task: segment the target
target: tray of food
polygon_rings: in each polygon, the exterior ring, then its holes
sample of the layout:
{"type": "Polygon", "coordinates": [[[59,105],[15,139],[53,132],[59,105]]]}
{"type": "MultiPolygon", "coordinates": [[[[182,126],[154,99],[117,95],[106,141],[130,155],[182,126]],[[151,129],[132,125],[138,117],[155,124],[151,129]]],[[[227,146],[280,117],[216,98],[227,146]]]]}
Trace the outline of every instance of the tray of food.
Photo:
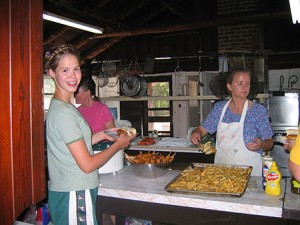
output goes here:
{"type": "Polygon", "coordinates": [[[170,182],[165,186],[165,190],[168,192],[188,194],[196,194],[215,195],[230,196],[241,197],[244,193],[246,189],[250,176],[252,170],[252,166],[233,165],[221,164],[193,163],[192,163],[178,175],[170,182]]]}
{"type": "Polygon", "coordinates": [[[138,140],[138,145],[144,145],[142,146],[148,145],[146,146],[150,145],[154,145],[156,142],[154,138],[150,137],[146,137],[142,138],[139,142],[138,140]]]}

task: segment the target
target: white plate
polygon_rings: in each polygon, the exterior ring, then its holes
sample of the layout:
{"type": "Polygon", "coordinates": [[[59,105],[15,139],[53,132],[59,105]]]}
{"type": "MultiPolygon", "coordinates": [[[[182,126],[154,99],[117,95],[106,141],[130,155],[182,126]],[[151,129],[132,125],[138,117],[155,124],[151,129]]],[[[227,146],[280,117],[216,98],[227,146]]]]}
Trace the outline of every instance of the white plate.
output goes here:
{"type": "Polygon", "coordinates": [[[104,134],[105,133],[110,136],[114,138],[118,138],[118,134],[117,131],[114,131],[104,130],[104,134]]]}

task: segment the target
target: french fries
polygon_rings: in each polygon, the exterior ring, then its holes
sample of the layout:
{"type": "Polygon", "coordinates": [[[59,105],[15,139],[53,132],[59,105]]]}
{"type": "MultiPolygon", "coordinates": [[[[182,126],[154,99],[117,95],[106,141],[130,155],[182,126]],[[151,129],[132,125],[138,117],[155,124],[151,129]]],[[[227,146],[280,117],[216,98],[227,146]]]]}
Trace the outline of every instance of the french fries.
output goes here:
{"type": "Polygon", "coordinates": [[[174,190],[187,190],[204,192],[227,193],[234,193],[238,194],[242,192],[245,188],[247,184],[248,177],[251,172],[251,168],[244,168],[221,166],[215,166],[211,165],[213,166],[208,166],[203,169],[197,168],[185,170],[181,173],[181,175],[175,182],[170,185],[170,188],[174,190]]]}
{"type": "Polygon", "coordinates": [[[163,155],[159,153],[152,152],[142,153],[140,150],[140,154],[139,154],[135,156],[131,156],[125,153],[124,154],[125,157],[128,162],[135,164],[154,164],[169,163],[173,162],[174,158],[176,153],[175,153],[171,155],[171,151],[168,155],[163,155]]]}
{"type": "Polygon", "coordinates": [[[200,142],[199,147],[199,151],[201,151],[206,154],[209,155],[215,153],[216,153],[216,151],[215,147],[212,146],[212,142],[210,141],[205,142],[207,143],[201,144],[200,142]]]}

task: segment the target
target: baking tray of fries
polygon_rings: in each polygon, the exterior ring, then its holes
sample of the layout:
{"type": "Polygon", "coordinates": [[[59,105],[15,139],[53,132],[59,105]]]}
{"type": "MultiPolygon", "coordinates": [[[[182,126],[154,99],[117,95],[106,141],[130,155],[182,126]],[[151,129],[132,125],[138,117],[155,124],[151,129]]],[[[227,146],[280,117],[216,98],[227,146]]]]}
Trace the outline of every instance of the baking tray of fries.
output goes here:
{"type": "Polygon", "coordinates": [[[233,165],[221,164],[193,163],[192,163],[178,175],[170,182],[165,186],[165,190],[168,192],[188,194],[196,194],[215,195],[228,196],[241,197],[244,193],[246,189],[250,176],[252,170],[252,166],[233,165]]]}

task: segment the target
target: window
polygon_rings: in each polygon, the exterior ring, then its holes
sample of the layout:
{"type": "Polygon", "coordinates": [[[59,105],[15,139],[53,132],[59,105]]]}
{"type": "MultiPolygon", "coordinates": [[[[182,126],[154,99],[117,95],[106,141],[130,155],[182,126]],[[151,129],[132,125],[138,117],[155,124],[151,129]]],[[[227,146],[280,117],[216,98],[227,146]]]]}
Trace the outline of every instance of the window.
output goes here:
{"type": "Polygon", "coordinates": [[[43,89],[44,99],[44,111],[47,111],[49,108],[50,102],[54,94],[55,90],[55,84],[52,78],[48,76],[44,76],[44,85],[43,89]]]}
{"type": "MultiPolygon", "coordinates": [[[[154,101],[120,101],[120,120],[127,120],[131,122],[132,126],[136,128],[138,133],[143,136],[147,136],[155,130],[157,130],[160,137],[171,137],[174,135],[173,128],[173,105],[172,101],[166,100],[158,100],[154,101]]],[[[172,92],[172,75],[168,76],[157,76],[149,77],[151,76],[144,77],[147,83],[147,95],[152,96],[170,96],[172,92]]]]}
{"type": "MultiPolygon", "coordinates": [[[[166,100],[157,100],[155,101],[146,101],[144,105],[144,133],[150,134],[153,130],[157,130],[160,137],[167,136],[173,136],[172,113],[172,101],[166,100]]],[[[172,93],[171,88],[171,76],[164,76],[160,77],[146,77],[147,85],[147,94],[151,96],[168,96],[172,93]]]]}

